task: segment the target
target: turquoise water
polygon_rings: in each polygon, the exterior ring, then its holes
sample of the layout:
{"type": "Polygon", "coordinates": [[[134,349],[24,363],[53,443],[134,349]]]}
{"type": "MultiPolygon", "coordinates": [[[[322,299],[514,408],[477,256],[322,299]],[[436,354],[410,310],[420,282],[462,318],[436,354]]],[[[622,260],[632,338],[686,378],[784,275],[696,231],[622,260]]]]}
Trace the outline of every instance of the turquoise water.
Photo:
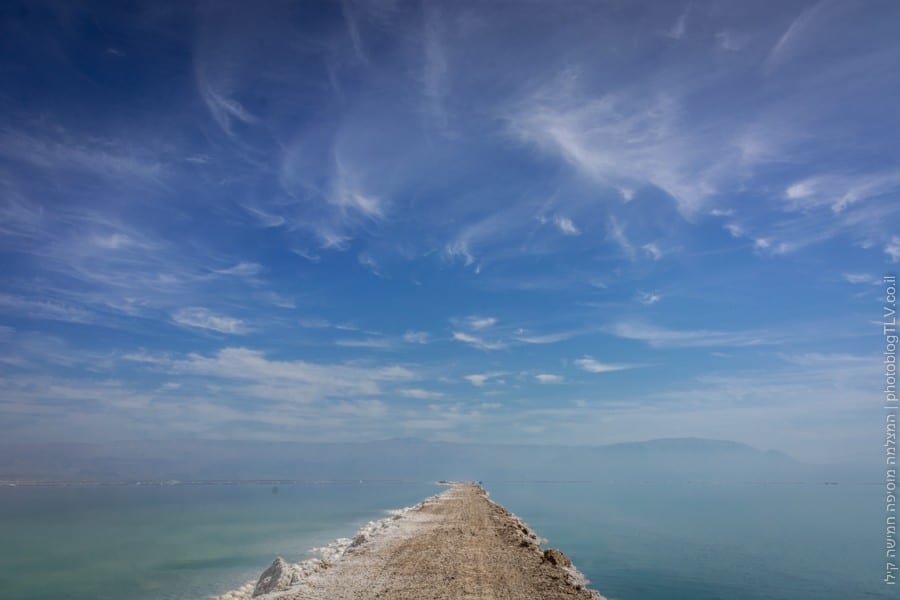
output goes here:
{"type": "Polygon", "coordinates": [[[776,600],[898,598],[897,590],[883,584],[884,546],[883,488],[878,486],[754,484],[498,484],[490,485],[491,497],[514,511],[548,540],[548,546],[562,548],[592,582],[592,586],[611,600],[776,600]]]}
{"type": "MultiPolygon", "coordinates": [[[[882,582],[884,531],[879,486],[651,484],[521,484],[485,482],[493,497],[521,516],[555,547],[563,548],[609,600],[762,600],[896,598],[882,582]]],[[[365,521],[383,516],[383,509],[410,505],[441,489],[429,484],[280,485],[277,493],[261,485],[215,486],[40,488],[0,488],[0,599],[195,599],[222,592],[258,575],[277,554],[294,561],[306,556],[307,549],[350,534],[365,521]]]]}
{"type": "Polygon", "coordinates": [[[86,599],[173,600],[199,599],[223,592],[256,577],[279,554],[292,561],[307,557],[307,550],[353,532],[368,520],[384,517],[384,509],[410,505],[440,490],[436,486],[423,484],[334,484],[326,485],[281,485],[274,494],[272,486],[254,485],[213,486],[0,488],[0,596],[3,600],[86,599]]]}

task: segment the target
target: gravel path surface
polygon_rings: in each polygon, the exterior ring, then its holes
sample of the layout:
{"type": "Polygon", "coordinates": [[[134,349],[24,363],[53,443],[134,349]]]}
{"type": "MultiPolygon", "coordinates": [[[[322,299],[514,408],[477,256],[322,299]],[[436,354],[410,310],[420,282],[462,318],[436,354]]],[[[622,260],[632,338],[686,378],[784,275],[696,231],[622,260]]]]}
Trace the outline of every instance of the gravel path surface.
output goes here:
{"type": "Polygon", "coordinates": [[[379,535],[360,541],[338,560],[295,582],[288,591],[264,596],[281,600],[448,600],[595,599],[602,598],[598,593],[585,589],[586,581],[560,550],[541,550],[537,537],[520,519],[489,499],[481,486],[458,484],[442,494],[427,500],[397,521],[397,525],[379,535]]]}

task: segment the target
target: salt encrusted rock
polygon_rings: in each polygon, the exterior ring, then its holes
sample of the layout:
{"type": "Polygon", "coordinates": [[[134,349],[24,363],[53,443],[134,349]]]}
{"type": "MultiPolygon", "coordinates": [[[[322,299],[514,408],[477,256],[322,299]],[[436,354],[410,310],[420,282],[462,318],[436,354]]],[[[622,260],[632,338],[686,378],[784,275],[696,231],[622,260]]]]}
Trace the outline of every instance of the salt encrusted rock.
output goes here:
{"type": "Polygon", "coordinates": [[[554,565],[560,566],[564,568],[571,567],[572,563],[571,561],[564,553],[557,549],[548,549],[543,552],[544,560],[554,565]]]}
{"type": "Polygon", "coordinates": [[[273,592],[286,590],[292,583],[294,578],[294,568],[281,557],[277,557],[270,567],[267,568],[261,575],[253,591],[252,598],[273,592]]]}

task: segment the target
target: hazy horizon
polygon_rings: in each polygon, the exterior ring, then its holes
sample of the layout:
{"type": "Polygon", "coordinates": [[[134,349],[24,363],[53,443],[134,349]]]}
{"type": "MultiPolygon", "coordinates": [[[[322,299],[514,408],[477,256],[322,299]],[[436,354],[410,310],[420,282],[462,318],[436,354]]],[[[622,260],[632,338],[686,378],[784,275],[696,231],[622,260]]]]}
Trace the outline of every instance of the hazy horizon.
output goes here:
{"type": "Polygon", "coordinates": [[[724,483],[765,483],[822,484],[828,482],[854,484],[878,482],[884,474],[877,464],[851,460],[831,464],[802,462],[780,451],[761,449],[733,441],[692,438],[674,438],[591,446],[568,445],[431,442],[414,437],[363,442],[274,442],[226,439],[214,440],[126,441],[98,443],[0,444],[0,481],[39,485],[43,482],[142,482],[355,481],[530,481],[564,481],[642,483],[653,481],[724,483]]]}

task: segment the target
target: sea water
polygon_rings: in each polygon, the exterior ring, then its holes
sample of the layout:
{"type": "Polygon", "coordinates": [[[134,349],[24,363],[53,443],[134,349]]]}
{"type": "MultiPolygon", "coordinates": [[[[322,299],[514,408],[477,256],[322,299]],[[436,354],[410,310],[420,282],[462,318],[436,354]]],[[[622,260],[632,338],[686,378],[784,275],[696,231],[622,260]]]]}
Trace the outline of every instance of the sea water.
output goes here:
{"type": "Polygon", "coordinates": [[[647,483],[493,484],[490,491],[493,499],[509,507],[547,540],[547,546],[562,548],[599,591],[611,600],[803,600],[900,598],[900,590],[883,583],[885,564],[885,529],[883,485],[647,483]]]}
{"type": "MultiPolygon", "coordinates": [[[[895,598],[899,595],[883,583],[884,555],[883,507],[880,487],[866,485],[629,483],[510,483],[485,481],[492,497],[523,518],[554,547],[562,548],[609,600],[774,600],[895,598]]],[[[258,576],[277,554],[293,561],[308,557],[308,549],[351,534],[364,522],[384,516],[384,509],[411,505],[442,490],[429,483],[407,484],[358,483],[350,484],[171,486],[0,488],[0,599],[67,599],[198,600],[230,589],[258,576]]]]}
{"type": "Polygon", "coordinates": [[[338,484],[116,486],[81,487],[0,487],[0,597],[4,600],[70,599],[75,600],[198,600],[233,589],[257,576],[279,555],[292,562],[307,558],[309,549],[350,534],[370,519],[384,518],[386,509],[414,504],[442,489],[432,484],[342,483],[338,484]]]}

